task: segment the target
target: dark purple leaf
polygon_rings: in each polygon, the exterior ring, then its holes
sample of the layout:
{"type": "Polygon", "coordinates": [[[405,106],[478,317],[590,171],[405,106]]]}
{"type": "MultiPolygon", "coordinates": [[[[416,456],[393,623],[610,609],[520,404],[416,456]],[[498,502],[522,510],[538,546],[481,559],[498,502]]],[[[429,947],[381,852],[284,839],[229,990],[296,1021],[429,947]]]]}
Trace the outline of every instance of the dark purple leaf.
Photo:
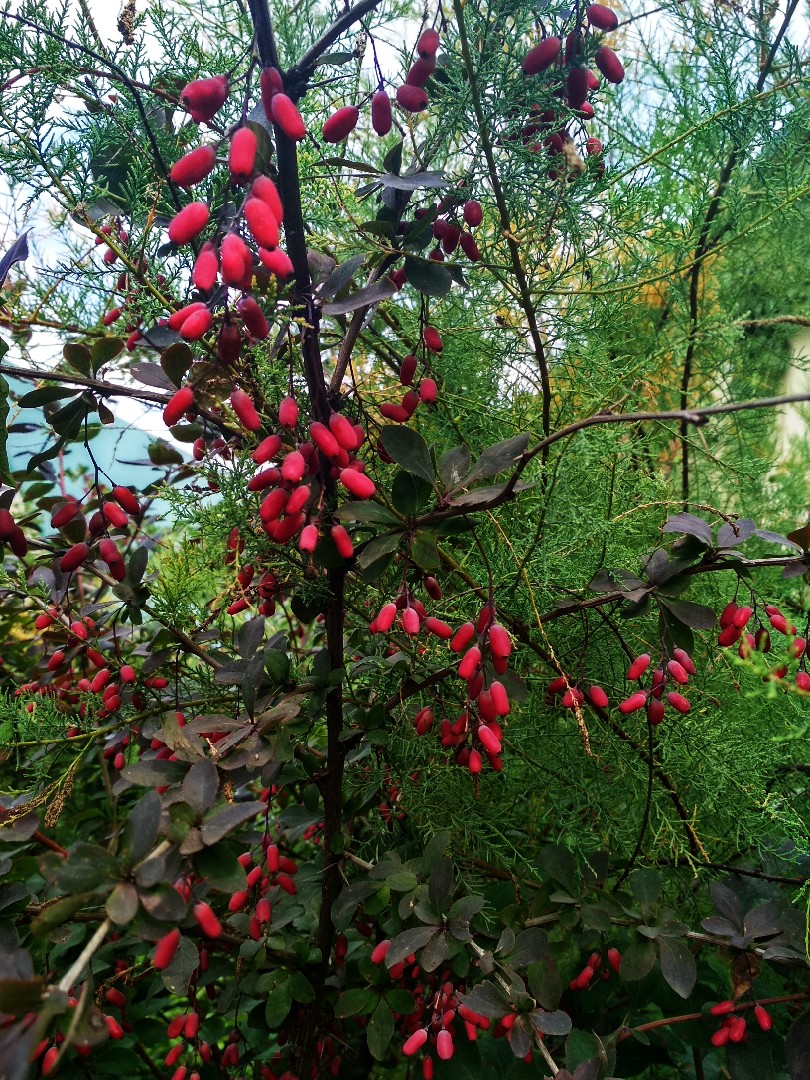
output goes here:
{"type": "Polygon", "coordinates": [[[688,513],[680,513],[669,518],[661,529],[665,533],[676,533],[689,535],[695,537],[708,547],[712,547],[712,532],[709,524],[696,516],[688,513]]]}
{"type": "Polygon", "coordinates": [[[664,607],[681,622],[692,629],[710,630],[715,627],[717,620],[715,612],[707,606],[686,601],[666,599],[659,595],[659,603],[664,607]]]}
{"type": "Polygon", "coordinates": [[[325,314],[334,316],[351,312],[363,307],[368,307],[390,298],[396,291],[396,287],[388,278],[359,290],[343,300],[337,301],[324,305],[322,310],[325,314]]]}
{"type": "Polygon", "coordinates": [[[524,1058],[531,1048],[533,1039],[529,1029],[527,1031],[527,1022],[523,1017],[519,1017],[513,1025],[508,1034],[508,1039],[510,1047],[516,1058],[520,1059],[524,1058]]]}
{"type": "Polygon", "coordinates": [[[28,229],[15,240],[0,259],[0,287],[1,289],[12,266],[19,262],[25,261],[29,257],[28,239],[28,235],[31,229],[28,229]]]}
{"type": "Polygon", "coordinates": [[[386,966],[390,968],[403,960],[418,949],[424,947],[437,932],[436,926],[420,926],[402,932],[392,940],[385,958],[386,966]]]}
{"type": "Polygon", "coordinates": [[[224,810],[207,819],[202,823],[201,830],[202,840],[206,846],[211,846],[245,823],[254,819],[256,815],[266,810],[266,805],[258,800],[244,803],[236,803],[229,806],[224,810]]]}
{"type": "Polygon", "coordinates": [[[500,989],[490,982],[483,982],[473,988],[470,994],[464,995],[459,995],[460,1000],[469,1008],[480,1015],[493,1019],[501,1019],[510,1009],[508,1000],[500,989]]]}
{"type": "Polygon", "coordinates": [[[662,974],[667,983],[683,998],[688,998],[694,987],[697,976],[695,959],[685,942],[678,938],[666,938],[660,937],[658,941],[662,974]]]}
{"type": "Polygon", "coordinates": [[[741,933],[743,929],[743,909],[740,901],[733,891],[716,881],[710,887],[710,892],[716,907],[720,914],[736,927],[737,931],[741,933]]]}
{"type": "Polygon", "coordinates": [[[747,913],[744,926],[746,934],[755,939],[771,937],[782,932],[784,928],[784,909],[777,902],[769,901],[757,906],[747,913]]]}
{"type": "Polygon", "coordinates": [[[741,519],[733,524],[725,523],[718,530],[716,547],[725,549],[735,547],[749,539],[755,532],[756,528],[755,523],[749,519],[741,519]]]}
{"type": "Polygon", "coordinates": [[[536,1031],[551,1035],[566,1035],[572,1028],[571,1017],[565,1012],[561,1010],[550,1012],[540,1009],[531,1012],[531,1019],[536,1031]]]}

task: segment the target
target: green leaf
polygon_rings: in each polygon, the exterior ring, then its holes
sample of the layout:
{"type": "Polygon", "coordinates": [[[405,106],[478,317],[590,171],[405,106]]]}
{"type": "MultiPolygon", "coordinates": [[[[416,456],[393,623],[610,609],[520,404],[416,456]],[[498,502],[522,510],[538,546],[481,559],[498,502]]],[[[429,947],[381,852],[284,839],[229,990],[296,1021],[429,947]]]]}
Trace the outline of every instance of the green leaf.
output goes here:
{"type": "Polygon", "coordinates": [[[216,767],[210,759],[204,758],[193,764],[183,781],[181,788],[181,795],[184,800],[196,813],[201,815],[212,806],[217,794],[219,779],[216,767]]]}
{"type": "Polygon", "coordinates": [[[410,553],[412,561],[423,570],[434,571],[441,568],[441,562],[437,548],[437,538],[434,534],[425,530],[420,530],[414,535],[410,553]]]}
{"type": "Polygon", "coordinates": [[[688,998],[694,987],[697,977],[695,960],[685,941],[679,938],[658,937],[662,975],[667,983],[684,999],[688,998]]]}
{"type": "Polygon", "coordinates": [[[292,1005],[292,988],[289,979],[285,979],[268,994],[265,1006],[265,1020],[270,1029],[278,1028],[286,1018],[292,1005]]]}
{"type": "Polygon", "coordinates": [[[127,882],[117,884],[108,897],[105,906],[106,913],[112,922],[118,925],[126,925],[134,919],[137,913],[139,901],[137,889],[131,884],[127,882]]]}
{"type": "Polygon", "coordinates": [[[293,999],[303,1004],[311,1004],[315,999],[315,991],[309,979],[300,971],[294,971],[290,977],[289,983],[293,999]]]}
{"type": "Polygon", "coordinates": [[[91,358],[94,372],[96,371],[104,364],[115,358],[123,351],[125,343],[123,340],[117,337],[107,336],[95,340],[90,349],[91,358]]]}
{"type": "Polygon", "coordinates": [[[479,481],[496,475],[513,467],[527,449],[530,436],[525,433],[493,445],[485,449],[479,457],[470,473],[465,477],[463,482],[466,487],[479,481]]]}
{"type": "Polygon", "coordinates": [[[72,388],[51,384],[28,392],[18,399],[17,403],[20,408],[38,408],[66,398],[74,398],[81,392],[72,388]]]}
{"type": "Polygon", "coordinates": [[[86,377],[90,376],[92,372],[92,359],[90,350],[86,345],[76,342],[68,343],[63,346],[63,356],[67,364],[82,375],[86,377]]]}
{"type": "Polygon", "coordinates": [[[171,993],[185,996],[188,992],[189,985],[199,963],[199,953],[196,944],[187,938],[181,937],[177,950],[171,964],[161,972],[161,978],[165,986],[171,993]]]}
{"type": "Polygon", "coordinates": [[[656,961],[656,951],[654,942],[646,939],[636,938],[623,953],[620,974],[620,978],[625,982],[641,981],[653,968],[656,961]]]}
{"type": "Polygon", "coordinates": [[[372,501],[357,501],[343,504],[336,512],[336,517],[342,521],[352,521],[367,524],[381,524],[391,526],[401,526],[399,519],[385,507],[372,501]]]}
{"type": "Polygon", "coordinates": [[[425,295],[436,297],[443,297],[448,294],[452,286],[452,278],[446,268],[436,261],[409,256],[405,258],[404,269],[409,284],[425,295]]]}
{"type": "Polygon", "coordinates": [[[340,1018],[369,1013],[376,1007],[378,996],[373,989],[365,987],[349,988],[339,997],[335,1007],[335,1015],[340,1018]]]}
{"type": "Polygon", "coordinates": [[[245,888],[245,871],[239,862],[236,853],[229,848],[227,844],[222,843],[203,849],[194,854],[192,861],[197,875],[218,891],[231,894],[245,888]]]}
{"type": "Polygon", "coordinates": [[[358,290],[345,299],[325,304],[322,309],[324,314],[333,316],[352,312],[360,308],[371,306],[387,299],[394,295],[397,290],[391,279],[385,278],[383,280],[358,290]]]}
{"type": "Polygon", "coordinates": [[[387,533],[370,541],[364,546],[357,559],[358,566],[362,568],[370,567],[385,556],[397,550],[405,534],[401,532],[387,533]]]}
{"type": "Polygon", "coordinates": [[[630,887],[641,908],[645,918],[653,913],[661,891],[661,876],[655,869],[643,868],[634,871],[630,878],[630,887]]]}
{"type": "Polygon", "coordinates": [[[367,1028],[367,1038],[369,1050],[375,1060],[380,1061],[385,1059],[389,1044],[394,1034],[394,1020],[392,1011],[384,1000],[380,1000],[369,1021],[367,1028]]]}
{"type": "Polygon", "coordinates": [[[480,1015],[493,1019],[500,1019],[510,1011],[509,1003],[504,993],[492,983],[486,981],[476,985],[468,995],[459,995],[460,1000],[472,1010],[480,1015]]]}
{"type": "Polygon", "coordinates": [[[382,429],[380,439],[383,447],[390,457],[407,471],[433,484],[435,477],[429,449],[426,442],[418,432],[403,426],[389,426],[382,429]]]}
{"type": "Polygon", "coordinates": [[[154,790],[145,794],[134,806],[128,817],[125,847],[129,857],[133,864],[143,860],[157,839],[161,816],[161,803],[160,796],[154,790]]]}
{"type": "Polygon", "coordinates": [[[391,492],[391,500],[396,510],[404,517],[409,518],[414,517],[433,493],[433,487],[431,483],[400,468],[394,476],[391,492]]]}
{"type": "Polygon", "coordinates": [[[251,801],[243,803],[233,803],[218,813],[204,820],[201,827],[202,838],[205,845],[210,846],[217,843],[221,839],[266,810],[265,804],[259,801],[251,801]]]}
{"type": "Polygon", "coordinates": [[[178,341],[164,350],[160,357],[160,366],[173,385],[179,388],[182,384],[186,374],[190,368],[193,361],[193,354],[189,346],[184,342],[178,341]]]}
{"type": "Polygon", "coordinates": [[[412,992],[407,990],[399,989],[385,990],[385,999],[392,1011],[401,1015],[409,1015],[413,1013],[417,1006],[417,1002],[412,992]]]}
{"type": "Polygon", "coordinates": [[[78,436],[88,415],[88,403],[83,395],[67,404],[51,416],[50,423],[55,432],[64,439],[73,439],[78,436]]]}
{"type": "Polygon", "coordinates": [[[562,994],[562,984],[560,976],[552,957],[547,954],[538,962],[530,964],[527,969],[526,976],[531,992],[541,1006],[548,1011],[556,1010],[562,994]]]}
{"type": "Polygon", "coordinates": [[[421,926],[406,930],[396,936],[392,940],[385,958],[386,965],[389,969],[403,960],[412,953],[426,945],[438,930],[433,924],[429,926],[421,926]]]}
{"type": "Polygon", "coordinates": [[[449,489],[457,486],[470,471],[471,455],[469,449],[466,445],[461,445],[444,453],[438,461],[438,472],[444,486],[449,489]]]}

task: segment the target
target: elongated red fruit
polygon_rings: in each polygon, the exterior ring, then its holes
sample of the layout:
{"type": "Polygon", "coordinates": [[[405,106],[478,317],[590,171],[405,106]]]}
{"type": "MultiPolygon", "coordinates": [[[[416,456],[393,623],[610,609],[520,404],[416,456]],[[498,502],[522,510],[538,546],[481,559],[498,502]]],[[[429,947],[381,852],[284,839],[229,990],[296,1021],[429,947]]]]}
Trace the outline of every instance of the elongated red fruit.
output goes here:
{"type": "Polygon", "coordinates": [[[163,412],[163,418],[165,425],[171,427],[178,423],[186,412],[194,405],[194,394],[193,389],[187,385],[177,391],[172,397],[166,406],[163,412]]]}
{"type": "Polygon", "coordinates": [[[298,421],[299,409],[296,400],[291,397],[287,397],[280,402],[279,411],[279,422],[282,427],[290,428],[294,428],[298,421]]]}
{"type": "Polygon", "coordinates": [[[429,28],[422,33],[417,44],[417,51],[421,59],[427,59],[435,55],[440,43],[440,38],[439,34],[435,29],[429,28]]]}
{"type": "Polygon", "coordinates": [[[587,695],[590,702],[595,708],[604,709],[608,708],[609,700],[607,694],[601,687],[594,685],[588,690],[587,695]]]}
{"type": "Polygon", "coordinates": [[[449,624],[433,616],[430,616],[425,619],[425,629],[436,636],[443,640],[449,640],[453,635],[453,631],[449,624]]]}
{"type": "Polygon", "coordinates": [[[286,279],[292,276],[294,272],[294,268],[291,260],[285,252],[278,248],[271,250],[260,247],[258,252],[260,260],[266,268],[277,277],[282,279],[286,279]]]}
{"type": "Polygon", "coordinates": [[[207,122],[215,115],[226,101],[229,90],[229,81],[227,76],[221,75],[191,82],[185,86],[180,95],[180,100],[190,112],[192,119],[196,122],[207,122]]]}
{"type": "Polygon", "coordinates": [[[168,320],[168,325],[170,329],[179,331],[183,324],[190,315],[197,311],[205,309],[206,305],[202,302],[196,302],[179,309],[172,313],[168,320]]]}
{"type": "Polygon", "coordinates": [[[407,1039],[402,1048],[402,1053],[406,1056],[413,1056],[427,1043],[428,1033],[426,1029],[422,1028],[416,1031],[407,1039]]]}
{"type": "Polygon", "coordinates": [[[511,654],[512,648],[511,640],[506,630],[496,622],[488,629],[489,643],[493,656],[507,657],[511,654]]]}
{"type": "Polygon", "coordinates": [[[195,341],[199,340],[209,332],[213,324],[213,317],[210,311],[204,307],[190,314],[184,321],[180,329],[181,336],[187,341],[195,341]]]}
{"type": "Polygon", "coordinates": [[[620,84],[623,80],[625,76],[624,68],[615,53],[607,46],[601,46],[597,51],[595,55],[595,62],[598,69],[609,82],[615,84],[620,84]]]}
{"type": "Polygon", "coordinates": [[[333,411],[329,418],[329,427],[341,447],[348,451],[354,451],[358,445],[356,433],[353,426],[346,417],[339,413],[333,411]]]}
{"type": "Polygon", "coordinates": [[[295,483],[300,482],[306,472],[307,466],[306,460],[303,455],[298,451],[293,451],[286,455],[281,468],[283,479],[295,483]]]}
{"type": "Polygon", "coordinates": [[[264,111],[268,121],[273,122],[272,109],[271,105],[273,97],[278,93],[283,92],[283,78],[277,68],[271,67],[264,67],[261,73],[260,82],[261,99],[264,111]]]}
{"type": "Polygon", "coordinates": [[[102,512],[105,519],[114,527],[119,528],[126,528],[130,522],[127,514],[120,506],[113,502],[105,502],[102,508],[102,512]]]}
{"type": "Polygon", "coordinates": [[[667,694],[667,702],[680,713],[684,714],[690,711],[690,702],[682,695],[674,691],[667,694]]]}
{"type": "Polygon", "coordinates": [[[196,149],[183,156],[175,163],[170,172],[170,179],[181,187],[189,187],[203,180],[212,172],[216,165],[216,152],[212,146],[204,146],[196,149]]]}
{"type": "Polygon", "coordinates": [[[409,354],[404,359],[400,368],[399,377],[401,385],[408,386],[412,384],[418,363],[416,356],[409,354]]]}
{"type": "Polygon", "coordinates": [[[466,652],[459,665],[458,672],[460,678],[465,679],[469,679],[474,675],[481,663],[481,654],[480,650],[477,646],[473,646],[466,652]]]}
{"type": "Polygon", "coordinates": [[[244,205],[244,213],[248,228],[259,246],[270,248],[275,248],[278,244],[280,235],[278,222],[269,206],[263,200],[256,198],[249,198],[244,205]]]}
{"type": "Polygon", "coordinates": [[[263,464],[275,458],[281,447],[281,440],[280,436],[273,434],[264,439],[254,450],[251,455],[252,460],[258,464],[263,464]]]}
{"type": "Polygon", "coordinates": [[[237,389],[231,395],[231,404],[238,418],[245,428],[251,431],[258,431],[261,427],[261,419],[251,399],[248,394],[241,390],[237,389]]]}
{"type": "Polygon", "coordinates": [[[362,499],[369,499],[374,495],[376,488],[372,480],[364,474],[356,470],[349,468],[340,471],[340,481],[355,498],[362,499]]]}
{"type": "Polygon", "coordinates": [[[339,457],[340,446],[332,433],[327,426],[315,420],[310,426],[310,434],[312,441],[325,456],[333,459],[339,457]]]}
{"type": "Polygon", "coordinates": [[[586,68],[582,67],[572,67],[568,73],[566,87],[569,106],[573,109],[580,109],[586,101],[588,90],[588,72],[586,68]]]}
{"type": "Polygon", "coordinates": [[[422,88],[435,70],[436,66],[436,61],[434,56],[425,59],[420,58],[412,65],[407,74],[406,79],[406,85],[422,88]]]}
{"type": "MultiPolygon", "coordinates": [[[[52,514],[51,521],[52,528],[60,529],[78,515],[81,509],[80,505],[76,499],[70,498],[62,507],[52,514]]],[[[4,540],[10,539],[12,529],[10,528],[14,525],[13,518],[7,528],[7,535],[0,536],[4,540]]],[[[4,515],[9,511],[3,511],[4,515]]]]}
{"type": "Polygon", "coordinates": [[[317,526],[313,524],[308,524],[302,531],[299,540],[299,550],[303,553],[312,553],[315,549],[317,545],[319,536],[317,526]]]}
{"type": "Polygon", "coordinates": [[[640,655],[633,661],[628,670],[626,678],[630,681],[634,681],[640,678],[650,665],[651,659],[650,655],[645,653],[640,655]]]}
{"type": "Polygon", "coordinates": [[[341,142],[354,130],[359,118],[359,108],[355,106],[346,106],[334,112],[323,125],[322,136],[325,142],[335,144],[341,142]]]}
{"type": "Polygon", "coordinates": [[[195,262],[192,272],[192,283],[199,289],[205,292],[211,291],[216,283],[219,269],[219,260],[215,245],[209,241],[204,244],[195,262]]]}
{"type": "Polygon", "coordinates": [[[380,90],[373,95],[371,103],[371,112],[372,126],[376,134],[382,137],[389,133],[393,124],[391,102],[387,92],[380,90]]]}
{"type": "Polygon", "coordinates": [[[252,337],[258,340],[263,340],[269,335],[269,326],[263,311],[255,299],[250,296],[244,296],[238,302],[237,309],[252,337]]]}
{"type": "Polygon", "coordinates": [[[227,284],[239,284],[244,278],[252,265],[252,257],[249,250],[243,240],[236,233],[228,232],[223,239],[220,248],[221,271],[223,282],[227,284]]]}
{"type": "Polygon", "coordinates": [[[631,695],[619,704],[618,708],[621,713],[626,715],[639,710],[644,707],[647,701],[647,696],[645,692],[640,691],[631,695]]]}
{"type": "Polygon", "coordinates": [[[443,348],[443,341],[438,331],[433,327],[429,325],[424,327],[423,336],[424,344],[429,350],[435,353],[440,353],[443,348]]]}
{"type": "Polygon", "coordinates": [[[481,204],[476,200],[468,200],[463,207],[463,215],[465,223],[471,228],[480,225],[483,217],[483,210],[481,204]]]}
{"type": "Polygon", "coordinates": [[[189,242],[202,232],[210,220],[210,213],[208,205],[202,202],[192,202],[186,206],[173,218],[168,227],[168,237],[176,246],[181,246],[189,242]]]}
{"type": "Polygon", "coordinates": [[[231,180],[236,183],[244,183],[249,180],[254,170],[258,144],[255,133],[247,126],[238,128],[231,138],[228,161],[231,180]]]}
{"type": "Polygon", "coordinates": [[[60,571],[67,573],[75,570],[89,557],[90,549],[87,544],[82,542],[74,545],[63,555],[60,561],[60,571]]]}
{"type": "Polygon", "coordinates": [[[683,685],[687,684],[689,680],[689,676],[683,665],[673,658],[667,664],[667,670],[676,683],[683,685]]]}
{"type": "Polygon", "coordinates": [[[501,682],[494,680],[489,687],[489,692],[497,715],[502,717],[508,715],[510,711],[510,707],[506,690],[501,682]]]}
{"type": "Polygon", "coordinates": [[[198,924],[205,935],[211,938],[218,938],[222,932],[222,927],[219,920],[211,908],[207,903],[200,901],[195,906],[193,910],[194,919],[198,924]]]}
{"type": "Polygon", "coordinates": [[[334,525],[331,530],[331,535],[338,552],[342,558],[347,559],[352,557],[354,550],[350,535],[344,527],[340,525],[334,525]]]}
{"type": "Polygon", "coordinates": [[[663,721],[665,713],[665,705],[663,701],[654,697],[648,702],[646,714],[648,721],[651,726],[656,726],[663,721]]]}
{"type": "Polygon", "coordinates": [[[475,635],[475,625],[471,622],[466,622],[459,627],[455,633],[450,646],[451,650],[457,653],[461,653],[466,647],[475,635]]]}
{"type": "Polygon", "coordinates": [[[271,210],[276,220],[280,225],[283,221],[283,205],[279,194],[275,184],[268,176],[259,176],[254,180],[251,190],[252,195],[265,203],[271,210]]]}
{"type": "Polygon", "coordinates": [[[279,92],[273,95],[271,102],[272,119],[289,139],[296,141],[302,141],[306,135],[306,128],[302,118],[295,104],[286,94],[279,92]]]}
{"type": "Polygon", "coordinates": [[[420,87],[404,84],[397,89],[396,96],[397,102],[405,111],[415,113],[422,111],[427,108],[428,102],[428,94],[420,87]]]}
{"type": "Polygon", "coordinates": [[[529,76],[543,72],[556,63],[562,48],[562,40],[557,37],[548,37],[531,49],[524,59],[522,66],[524,73],[529,76]]]}
{"type": "Polygon", "coordinates": [[[591,4],[586,9],[586,17],[591,26],[604,31],[611,31],[617,28],[618,24],[618,17],[612,10],[605,6],[600,4],[591,4]]]}
{"type": "Polygon", "coordinates": [[[477,734],[479,740],[489,754],[498,754],[501,750],[501,743],[497,736],[491,727],[483,724],[478,727],[477,734]]]}

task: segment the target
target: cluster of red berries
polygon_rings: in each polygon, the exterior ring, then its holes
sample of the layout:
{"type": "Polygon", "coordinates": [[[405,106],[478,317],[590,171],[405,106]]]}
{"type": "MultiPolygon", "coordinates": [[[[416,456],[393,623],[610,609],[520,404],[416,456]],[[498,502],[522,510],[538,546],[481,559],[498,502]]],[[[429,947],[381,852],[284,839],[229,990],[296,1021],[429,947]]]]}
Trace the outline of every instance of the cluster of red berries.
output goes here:
{"type": "MultiPolygon", "coordinates": [[[[445,622],[427,617],[422,620],[416,610],[411,618],[416,632],[423,626],[442,639],[449,639],[451,652],[463,655],[458,666],[458,674],[466,683],[466,705],[455,721],[443,717],[440,727],[441,746],[455,751],[455,763],[468,769],[473,776],[479,775],[485,759],[496,772],[503,768],[501,756],[503,733],[501,721],[511,712],[506,688],[498,677],[506,673],[512,645],[508,632],[495,621],[495,605],[487,603],[481,610],[476,623],[466,622],[455,631],[445,622]]],[[[425,706],[415,714],[413,721],[417,734],[424,735],[430,731],[435,720],[435,712],[431,706],[425,706]]]]}
{"type": "Polygon", "coordinates": [[[568,987],[569,991],[584,991],[590,984],[594,978],[598,977],[607,982],[613,973],[618,974],[621,967],[622,957],[620,951],[615,948],[609,948],[605,954],[597,951],[592,952],[585,966],[574,979],[569,982],[568,987]]]}
{"type": "MultiPolygon", "coordinates": [[[[764,654],[770,652],[772,645],[771,633],[762,623],[753,634],[747,629],[755,609],[747,605],[739,605],[731,601],[721,613],[718,643],[721,647],[730,647],[738,643],[738,655],[744,660],[756,652],[764,654]]],[[[807,638],[798,635],[797,629],[776,605],[765,605],[764,610],[772,630],[790,639],[787,645],[788,659],[800,660],[801,666],[795,676],[795,687],[802,693],[810,692],[810,674],[806,669],[807,638]]],[[[769,674],[770,679],[784,679],[789,669],[788,664],[783,663],[776,666],[769,674]]]]}
{"type": "MultiPolygon", "coordinates": [[[[714,1017],[723,1017],[721,1025],[712,1035],[710,1041],[716,1047],[721,1047],[729,1043],[739,1043],[747,1040],[747,1021],[745,1016],[736,1011],[740,1007],[730,1000],[726,1000],[713,1005],[709,1010],[709,1014],[714,1017]]],[[[773,1021],[768,1011],[761,1004],[755,1004],[753,1008],[753,1015],[761,1031],[766,1032],[771,1030],[773,1021]]],[[[750,1007],[746,1003],[745,1007],[746,1011],[750,1007]]]]}
{"type": "MultiPolygon", "coordinates": [[[[524,75],[531,77],[550,72],[555,94],[562,98],[565,106],[586,121],[594,118],[594,109],[587,96],[600,87],[599,79],[589,66],[594,33],[609,32],[618,27],[618,18],[612,10],[600,4],[591,4],[585,10],[587,26],[584,33],[580,30],[571,31],[564,40],[550,35],[533,47],[525,57],[522,64],[524,75]]],[[[536,151],[543,149],[553,158],[562,158],[567,164],[566,174],[569,179],[584,170],[567,123],[562,121],[556,110],[534,105],[528,123],[521,131],[522,142],[536,151]]],[[[593,53],[592,59],[598,70],[609,83],[618,84],[624,80],[624,68],[611,47],[599,44],[593,53]]],[[[602,144],[597,138],[590,137],[585,140],[585,151],[590,157],[602,154],[602,144]]],[[[558,170],[554,167],[548,172],[551,179],[557,179],[558,170]]]]}
{"type": "MultiPolygon", "coordinates": [[[[436,54],[440,40],[437,32],[429,28],[422,34],[417,45],[418,57],[409,70],[405,82],[396,91],[396,103],[406,112],[417,113],[427,109],[428,97],[424,87],[436,68],[436,54]]],[[[322,137],[326,143],[339,144],[350,135],[360,120],[360,107],[348,104],[335,111],[323,124],[322,137]]],[[[381,84],[371,98],[371,116],[372,128],[378,136],[383,137],[389,133],[393,125],[392,102],[381,84]]]]}
{"type": "Polygon", "coordinates": [[[415,389],[413,385],[419,363],[418,357],[410,353],[404,359],[400,367],[399,376],[400,385],[406,388],[400,403],[385,402],[380,405],[380,414],[386,419],[396,423],[405,423],[411,419],[420,404],[434,404],[437,397],[437,385],[434,379],[426,377],[421,380],[415,389]]]}

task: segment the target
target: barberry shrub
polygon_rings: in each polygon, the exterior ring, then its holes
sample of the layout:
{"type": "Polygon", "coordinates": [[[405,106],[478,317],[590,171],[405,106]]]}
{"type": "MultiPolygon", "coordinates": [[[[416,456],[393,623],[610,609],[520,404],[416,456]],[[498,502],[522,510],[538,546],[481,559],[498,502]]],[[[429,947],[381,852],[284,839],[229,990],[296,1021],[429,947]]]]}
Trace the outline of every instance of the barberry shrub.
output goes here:
{"type": "Polygon", "coordinates": [[[349,5],[207,3],[204,23],[183,4],[125,5],[114,40],[104,39],[83,4],[73,23],[33,2],[6,13],[0,36],[0,156],[17,215],[33,226],[2,257],[0,580],[0,1075],[314,1078],[383,1076],[729,1077],[800,1080],[810,1058],[806,932],[808,851],[806,438],[784,406],[809,399],[792,338],[806,322],[806,59],[796,3],[755,14],[733,5],[487,5],[474,0],[422,7],[371,0],[349,5]],[[131,418],[156,434],[144,455],[114,445],[131,418]]]}

